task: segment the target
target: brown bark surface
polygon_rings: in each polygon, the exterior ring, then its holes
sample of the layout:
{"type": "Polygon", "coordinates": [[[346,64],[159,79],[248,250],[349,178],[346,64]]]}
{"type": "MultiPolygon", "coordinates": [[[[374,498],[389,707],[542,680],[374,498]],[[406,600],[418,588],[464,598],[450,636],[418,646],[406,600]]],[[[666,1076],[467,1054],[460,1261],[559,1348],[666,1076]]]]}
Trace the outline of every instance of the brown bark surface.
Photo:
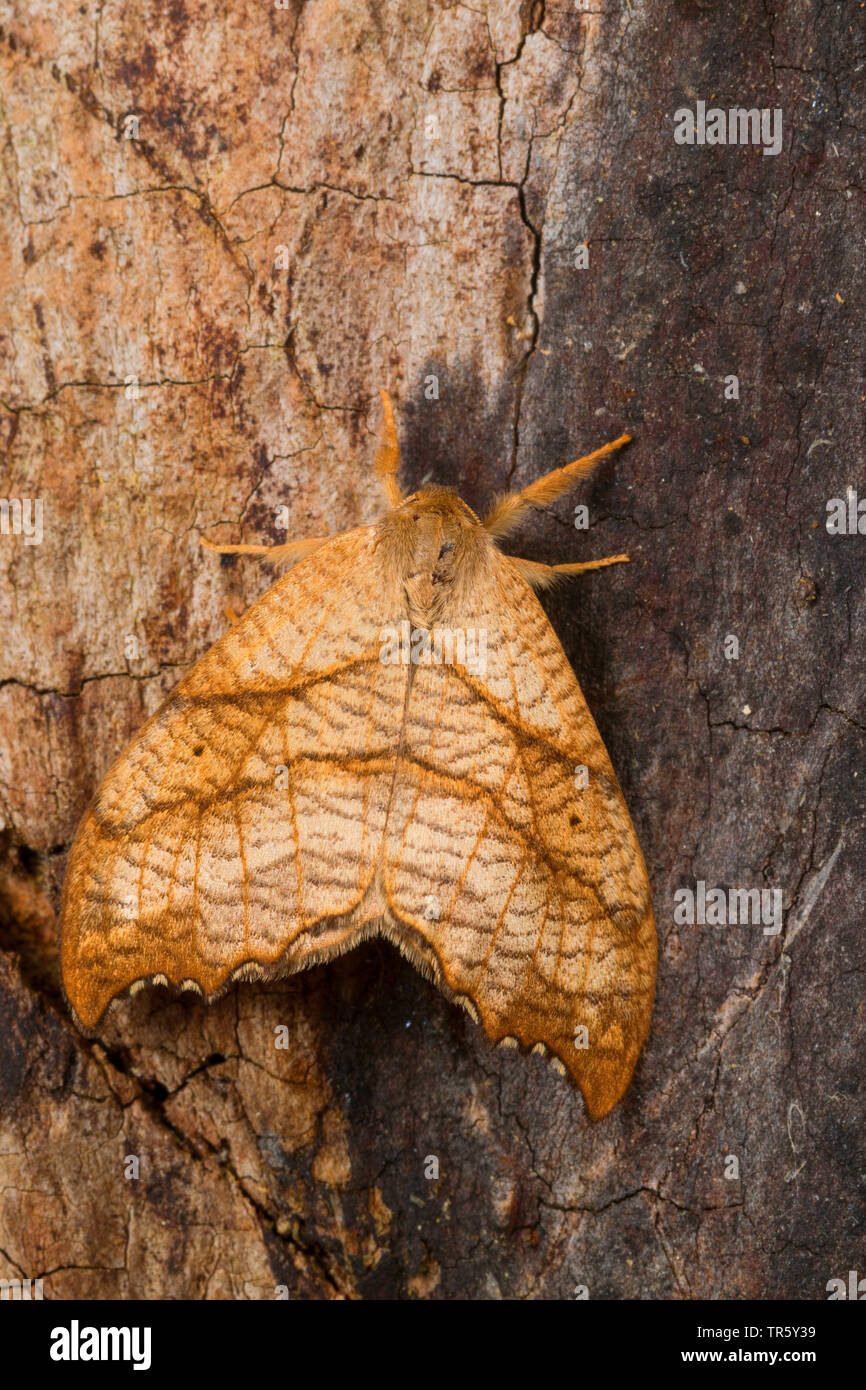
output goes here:
{"type": "Polygon", "coordinates": [[[864,683],[864,536],[828,534],[826,504],[862,479],[866,217],[862,9],[797,0],[787,5],[481,0],[469,7],[412,0],[238,0],[227,10],[201,0],[37,4],[0,3],[0,284],[0,499],[43,499],[43,540],[0,534],[0,1278],[43,1277],[46,1297],[272,1298],[277,1285],[302,1298],[569,1298],[583,1285],[591,1298],[824,1298],[827,1281],[862,1263],[864,683]],[[407,484],[452,483],[475,509],[508,480],[522,483],[628,429],[637,439],[573,499],[589,506],[589,531],[577,530],[569,501],[527,524],[513,550],[552,563],[629,551],[632,563],[577,580],[545,600],[613,758],[651,871],[660,936],[659,988],[650,1039],[625,1101],[592,1125],[577,1092],[542,1059],[497,1049],[385,943],[285,982],[239,985],[211,1009],[156,988],[120,1005],[94,1043],[74,1032],[58,989],[56,916],[66,854],[78,820],[108,764],[186,670],[270,581],[257,562],[202,555],[198,539],[265,542],[298,536],[332,533],[377,516],[382,501],[371,469],[382,384],[394,397],[407,484]],[[783,151],[675,144],[674,110],[697,104],[782,109],[783,151]],[[676,925],[674,893],[696,883],[783,891],[784,929],[676,925]]]}

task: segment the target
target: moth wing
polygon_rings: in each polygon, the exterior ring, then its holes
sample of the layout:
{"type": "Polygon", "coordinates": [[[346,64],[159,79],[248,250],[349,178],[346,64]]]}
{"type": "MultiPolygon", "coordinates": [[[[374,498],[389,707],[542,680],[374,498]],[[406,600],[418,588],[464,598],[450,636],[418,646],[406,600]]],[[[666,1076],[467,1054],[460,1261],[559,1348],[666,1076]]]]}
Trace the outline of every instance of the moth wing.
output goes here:
{"type": "Polygon", "coordinates": [[[209,997],[241,969],[288,973],[352,945],[365,921],[381,915],[372,887],[381,847],[405,697],[406,667],[380,661],[383,627],[388,625],[388,599],[375,561],[372,528],[361,528],[327,542],[268,590],[189,672],[110,769],[80,826],[69,857],[62,910],[62,972],[68,1000],[81,1025],[92,1029],[114,997],[136,981],[165,977],[166,982],[194,986],[209,997]]]}
{"type": "Polygon", "coordinates": [[[492,549],[483,575],[442,623],[465,638],[466,664],[444,658],[415,668],[386,839],[384,877],[397,945],[431,971],[437,982],[476,1013],[492,1041],[510,1039],[530,1048],[543,1044],[575,1078],[593,1118],[605,1114],[625,1091],[648,1030],[654,991],[657,945],[648,878],[631,820],[607,754],[565,654],[536,597],[505,556],[492,549]]]}

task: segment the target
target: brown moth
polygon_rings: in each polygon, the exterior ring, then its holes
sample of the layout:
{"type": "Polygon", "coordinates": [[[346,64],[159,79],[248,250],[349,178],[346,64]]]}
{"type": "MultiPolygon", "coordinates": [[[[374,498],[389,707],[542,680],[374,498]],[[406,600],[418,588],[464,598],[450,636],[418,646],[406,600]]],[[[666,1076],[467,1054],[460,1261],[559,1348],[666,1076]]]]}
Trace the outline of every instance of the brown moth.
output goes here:
{"type": "Polygon", "coordinates": [[[235,979],[289,975],[382,934],[482,1025],[491,1040],[545,1052],[580,1085],[591,1117],[604,1115],[624,1093],[648,1032],[658,948],[646,868],[615,774],[567,659],[534,593],[563,576],[626,560],[627,555],[554,567],[504,555],[496,545],[529,511],[561,496],[628,435],[498,501],[483,522],[452,491],[430,486],[404,499],[397,480],[399,453],[390,402],[384,391],[385,435],[375,461],[391,507],[377,522],[333,537],[274,546],[209,546],[296,562],[189,671],[108,772],[80,826],[68,862],[62,909],[62,973],[68,1003],[79,1026],[92,1031],[117,995],[146,983],[170,984],[213,999],[235,979]]]}

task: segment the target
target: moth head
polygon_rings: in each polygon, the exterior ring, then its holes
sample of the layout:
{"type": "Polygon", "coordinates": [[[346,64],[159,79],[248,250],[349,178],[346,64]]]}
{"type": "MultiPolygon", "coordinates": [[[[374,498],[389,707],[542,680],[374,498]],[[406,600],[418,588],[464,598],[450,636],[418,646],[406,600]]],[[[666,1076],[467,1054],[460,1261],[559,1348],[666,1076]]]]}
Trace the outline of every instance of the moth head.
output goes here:
{"type": "Polygon", "coordinates": [[[405,499],[393,511],[398,514],[407,512],[413,521],[421,521],[430,516],[439,517],[444,521],[453,521],[456,525],[468,528],[480,528],[481,523],[478,517],[453,489],[439,486],[432,486],[418,490],[405,499]]]}
{"type": "Polygon", "coordinates": [[[479,556],[491,544],[479,518],[455,492],[442,486],[419,489],[389,511],[377,524],[376,546],[387,568],[401,587],[409,584],[419,620],[432,613],[436,595],[440,599],[460,581],[460,586],[471,577],[479,556]]]}
{"type": "Polygon", "coordinates": [[[448,545],[455,549],[463,542],[482,531],[480,520],[453,490],[442,487],[427,487],[413,493],[379,520],[380,530],[402,538],[414,550],[424,546],[436,536],[441,536],[441,545],[448,545]]]}

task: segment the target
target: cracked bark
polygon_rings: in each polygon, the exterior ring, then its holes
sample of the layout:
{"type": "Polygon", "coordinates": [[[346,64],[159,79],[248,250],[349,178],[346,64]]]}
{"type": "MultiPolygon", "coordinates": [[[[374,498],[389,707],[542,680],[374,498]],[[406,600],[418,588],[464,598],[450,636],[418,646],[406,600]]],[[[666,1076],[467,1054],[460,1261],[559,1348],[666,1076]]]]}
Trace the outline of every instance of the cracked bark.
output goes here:
{"type": "Polygon", "coordinates": [[[46,27],[26,0],[7,0],[0,16],[3,215],[0,496],[45,499],[43,544],[0,535],[0,1277],[41,1277],[48,1297],[272,1297],[279,1283],[294,1297],[559,1298],[586,1284],[592,1298],[824,1297],[826,1281],[856,1266],[862,1240],[863,836],[863,538],[826,533],[825,503],[855,481],[863,434],[863,42],[847,7],[617,4],[590,12],[535,2],[443,7],[430,3],[235,5],[230,28],[206,3],[76,6],[46,27]],[[209,1011],[155,989],[120,1007],[96,1043],[73,1033],[58,993],[55,918],[67,844],[99,776],[184,670],[269,582],[252,564],[202,559],[197,538],[283,541],[276,508],[288,506],[291,536],[346,529],[379,510],[371,463],[381,383],[395,396],[407,481],[455,484],[471,505],[628,429],[637,443],[586,488],[590,534],[575,530],[568,505],[526,527],[519,551],[552,563],[629,550],[632,565],[586,578],[547,603],[621,777],[653,878],[662,951],[653,1033],[627,1098],[603,1123],[588,1125],[578,1096],[538,1058],[491,1051],[473,1025],[383,944],[281,984],[240,986],[209,1011]],[[672,111],[697,101],[783,108],[784,153],[674,145],[672,111]],[[696,882],[783,889],[784,932],[675,925],[672,895],[696,882]],[[740,400],[723,397],[728,374],[740,377],[740,400]],[[725,635],[738,636],[739,660],[724,659],[725,635]],[[724,1179],[726,1156],[739,1158],[740,1180],[724,1179]],[[123,1177],[128,1155],[141,1159],[138,1181],[123,1177]],[[128,115],[139,116],[139,139],[123,138],[128,115]]]}

